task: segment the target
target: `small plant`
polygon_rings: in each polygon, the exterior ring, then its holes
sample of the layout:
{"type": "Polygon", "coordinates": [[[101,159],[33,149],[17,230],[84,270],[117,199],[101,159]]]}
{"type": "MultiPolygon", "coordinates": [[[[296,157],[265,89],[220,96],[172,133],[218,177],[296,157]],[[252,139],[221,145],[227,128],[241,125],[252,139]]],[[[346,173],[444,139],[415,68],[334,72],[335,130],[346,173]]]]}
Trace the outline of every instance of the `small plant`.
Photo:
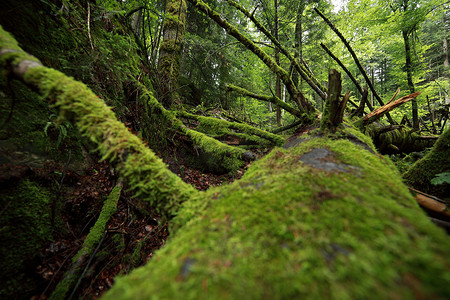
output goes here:
{"type": "Polygon", "coordinates": [[[55,145],[56,148],[59,148],[60,145],[63,140],[67,137],[68,129],[72,127],[72,126],[69,122],[65,121],[64,120],[61,124],[61,121],[56,114],[52,114],[49,118],[51,120],[46,123],[46,124],[43,131],[46,136],[49,136],[48,132],[49,128],[54,127],[58,132],[58,136],[57,141],[55,145]]]}
{"type": "Polygon", "coordinates": [[[437,174],[436,177],[435,177],[431,180],[431,184],[436,185],[438,185],[446,183],[450,183],[450,172],[445,172],[443,173],[437,174]]]}

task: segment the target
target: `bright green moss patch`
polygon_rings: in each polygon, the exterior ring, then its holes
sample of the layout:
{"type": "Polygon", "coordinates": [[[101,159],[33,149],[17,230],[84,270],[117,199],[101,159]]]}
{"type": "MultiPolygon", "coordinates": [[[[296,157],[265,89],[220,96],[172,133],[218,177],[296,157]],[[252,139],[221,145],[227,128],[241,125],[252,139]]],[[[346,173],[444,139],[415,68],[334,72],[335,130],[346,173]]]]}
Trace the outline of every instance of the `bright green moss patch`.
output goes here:
{"type": "Polygon", "coordinates": [[[418,294],[442,300],[450,293],[450,275],[447,254],[450,243],[442,230],[433,225],[421,211],[402,182],[398,173],[389,160],[373,154],[350,141],[312,138],[289,150],[276,149],[264,158],[254,163],[241,180],[230,185],[209,190],[201,199],[186,202],[173,222],[177,229],[168,243],[149,264],[118,280],[112,290],[106,294],[105,299],[157,298],[162,299],[286,299],[299,298],[318,299],[413,298],[418,294]],[[342,167],[328,172],[305,162],[318,149],[325,149],[326,157],[318,160],[342,167]]]}

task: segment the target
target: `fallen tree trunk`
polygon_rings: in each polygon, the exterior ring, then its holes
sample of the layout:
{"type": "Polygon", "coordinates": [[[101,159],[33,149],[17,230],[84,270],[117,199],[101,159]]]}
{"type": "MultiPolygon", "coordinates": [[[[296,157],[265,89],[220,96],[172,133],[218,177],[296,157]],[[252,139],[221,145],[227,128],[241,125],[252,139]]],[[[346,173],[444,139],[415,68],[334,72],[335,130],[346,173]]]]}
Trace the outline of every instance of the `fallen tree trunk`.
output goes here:
{"type": "Polygon", "coordinates": [[[227,85],[227,89],[237,92],[245,96],[271,103],[276,105],[282,108],[291,114],[297,117],[302,119],[304,117],[302,112],[294,108],[287,103],[282,101],[282,100],[275,96],[271,96],[261,95],[251,92],[243,88],[232,85],[227,85]]]}
{"type": "MultiPolygon", "coordinates": [[[[420,209],[392,163],[388,159],[378,155],[366,137],[350,126],[339,126],[334,123],[321,123],[323,131],[318,130],[291,138],[289,142],[253,164],[242,179],[230,185],[212,189],[196,198],[184,203],[171,224],[172,232],[170,241],[147,265],[116,281],[112,289],[105,295],[106,299],[160,298],[165,299],[282,299],[403,298],[424,297],[445,298],[450,291],[449,262],[447,258],[447,249],[450,243],[444,232],[431,223],[420,209]],[[329,135],[330,125],[339,135],[329,135]]],[[[327,111],[327,119],[336,120],[343,114],[340,108],[327,111]]],[[[329,99],[337,103],[327,107],[339,107],[343,101],[332,95],[329,99]]]]}
{"type": "Polygon", "coordinates": [[[318,135],[295,138],[283,148],[278,148],[252,166],[242,179],[228,186],[212,189],[197,200],[187,202],[173,222],[171,240],[147,265],[116,281],[112,289],[106,294],[105,299],[161,298],[166,299],[256,299],[267,298],[272,299],[413,298],[419,294],[423,297],[444,298],[450,291],[448,248],[450,244],[444,232],[431,223],[419,208],[390,161],[367,150],[358,143],[347,140],[334,140],[318,135]]]}
{"type": "Polygon", "coordinates": [[[118,200],[119,200],[123,184],[119,182],[105,201],[97,221],[91,229],[79,251],[72,259],[72,265],[69,270],[65,273],[64,278],[60,281],[49,299],[72,299],[72,298],[77,286],[72,290],[72,294],[68,297],[68,293],[74,286],[77,281],[80,282],[83,277],[83,268],[86,269],[89,265],[88,259],[93,257],[95,254],[95,249],[104,237],[106,226],[112,215],[116,212],[118,200]]]}

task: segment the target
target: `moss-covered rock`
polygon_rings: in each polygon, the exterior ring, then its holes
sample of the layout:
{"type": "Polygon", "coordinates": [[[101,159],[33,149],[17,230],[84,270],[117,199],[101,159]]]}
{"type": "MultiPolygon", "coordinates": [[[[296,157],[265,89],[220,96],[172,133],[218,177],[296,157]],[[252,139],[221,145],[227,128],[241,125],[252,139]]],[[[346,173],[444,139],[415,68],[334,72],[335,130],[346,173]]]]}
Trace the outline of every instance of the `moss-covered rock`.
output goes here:
{"type": "Polygon", "coordinates": [[[0,205],[2,209],[0,217],[0,238],[1,242],[0,249],[0,279],[2,283],[0,290],[0,298],[6,299],[23,298],[28,298],[39,283],[39,279],[34,275],[35,267],[33,260],[38,254],[42,246],[46,244],[52,237],[51,214],[50,208],[52,193],[37,182],[30,179],[19,181],[10,181],[1,183],[0,194],[0,205]]]}

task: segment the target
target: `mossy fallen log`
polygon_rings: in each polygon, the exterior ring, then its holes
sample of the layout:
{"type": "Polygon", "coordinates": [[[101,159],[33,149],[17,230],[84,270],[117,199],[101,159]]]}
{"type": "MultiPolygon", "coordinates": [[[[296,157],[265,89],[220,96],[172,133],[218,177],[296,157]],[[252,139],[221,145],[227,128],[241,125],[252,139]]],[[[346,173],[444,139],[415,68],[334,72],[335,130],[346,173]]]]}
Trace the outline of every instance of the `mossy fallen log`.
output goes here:
{"type": "MultiPolygon", "coordinates": [[[[389,159],[375,154],[373,145],[364,144],[362,135],[352,140],[330,138],[316,132],[293,139],[282,148],[277,148],[264,158],[254,163],[241,180],[230,185],[209,190],[196,200],[185,202],[178,215],[173,219],[171,239],[146,266],[137,269],[127,276],[116,279],[116,283],[104,298],[109,299],[309,299],[381,299],[390,298],[407,299],[422,298],[445,299],[450,292],[450,263],[447,256],[450,242],[444,232],[433,224],[422,212],[404,184],[398,172],[389,159]]],[[[354,131],[340,135],[354,136],[354,131]]]]}
{"type": "MultiPolygon", "coordinates": [[[[228,171],[231,171],[242,166],[244,161],[251,161],[255,159],[255,155],[249,151],[239,148],[230,146],[215,139],[201,132],[189,129],[176,116],[175,112],[165,109],[162,104],[158,102],[151,92],[144,87],[140,86],[141,93],[140,100],[144,105],[151,118],[155,117],[156,114],[164,123],[162,124],[158,124],[159,127],[155,129],[164,133],[160,128],[168,128],[185,136],[192,141],[195,147],[214,158],[224,168],[228,171]]],[[[154,133],[153,136],[147,136],[150,140],[158,136],[154,133]]],[[[164,139],[163,135],[158,138],[164,139]]]]}
{"type": "Polygon", "coordinates": [[[408,184],[421,191],[450,200],[450,183],[443,183],[438,185],[434,185],[430,182],[439,174],[446,173],[450,173],[450,131],[448,128],[436,142],[430,152],[421,159],[416,162],[404,175],[404,178],[408,184]]]}
{"type": "Polygon", "coordinates": [[[436,140],[434,139],[423,139],[420,134],[409,128],[401,126],[390,126],[384,127],[379,124],[375,123],[367,126],[365,129],[365,133],[372,138],[379,152],[383,154],[389,154],[408,153],[422,151],[429,147],[432,147],[436,140]]]}
{"type": "Polygon", "coordinates": [[[298,117],[299,118],[303,118],[303,113],[293,107],[287,103],[282,101],[282,100],[275,96],[259,95],[251,92],[243,88],[233,85],[229,84],[226,89],[230,90],[235,91],[245,96],[271,103],[276,105],[282,108],[291,114],[298,117]]]}
{"type": "Polygon", "coordinates": [[[185,112],[180,112],[179,115],[185,118],[195,120],[200,122],[199,126],[213,132],[224,133],[230,133],[230,129],[238,130],[243,133],[249,135],[258,137],[265,140],[269,142],[273,145],[280,146],[285,142],[285,139],[277,135],[257,128],[246,124],[234,122],[230,122],[223,120],[215,118],[195,115],[185,112]]]}
{"type": "Polygon", "coordinates": [[[118,121],[113,111],[97,96],[83,84],[53,69],[45,67],[34,57],[27,54],[19,46],[14,38],[0,27],[0,67],[33,88],[50,101],[51,105],[60,110],[60,115],[75,124],[83,136],[89,139],[95,144],[100,155],[112,163],[118,171],[120,177],[124,179],[135,193],[164,215],[171,216],[175,213],[180,204],[193,196],[196,192],[193,187],[185,183],[177,176],[168,170],[163,162],[136,136],[131,133],[122,123],[118,121]]]}

